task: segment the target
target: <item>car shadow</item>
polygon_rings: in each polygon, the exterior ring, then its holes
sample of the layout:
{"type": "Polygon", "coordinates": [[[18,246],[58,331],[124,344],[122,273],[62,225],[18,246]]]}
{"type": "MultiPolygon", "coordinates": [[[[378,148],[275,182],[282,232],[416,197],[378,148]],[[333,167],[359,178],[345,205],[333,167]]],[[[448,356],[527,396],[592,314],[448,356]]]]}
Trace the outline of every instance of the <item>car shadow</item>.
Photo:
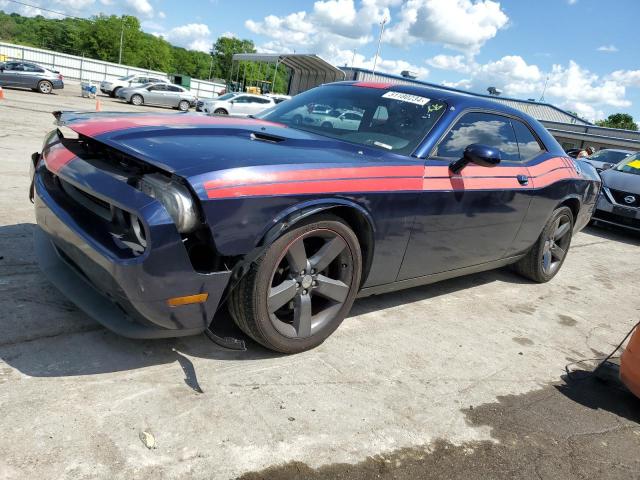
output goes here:
{"type": "MultiPolygon", "coordinates": [[[[244,352],[219,347],[204,335],[162,340],[137,340],[121,337],[103,328],[68,301],[41,275],[35,261],[31,239],[35,226],[30,223],[0,227],[0,277],[11,278],[11,288],[4,288],[0,281],[0,303],[5,307],[0,315],[0,360],[30,377],[57,377],[90,375],[139,369],[151,366],[178,363],[184,372],[184,382],[197,393],[200,388],[195,368],[191,359],[209,359],[221,361],[240,361],[276,358],[282,355],[266,349],[246,336],[235,326],[225,307],[214,318],[216,334],[245,340],[247,348],[244,352]],[[14,322],[17,316],[21,322],[17,329],[14,322]]],[[[350,316],[355,316],[425,300],[468,288],[493,282],[524,283],[529,282],[504,268],[449,280],[435,284],[356,300],[350,316]]]]}
{"type": "Polygon", "coordinates": [[[632,230],[626,229],[612,225],[600,223],[597,223],[586,226],[582,231],[582,233],[595,237],[618,242],[624,243],[635,246],[640,246],[640,232],[636,232],[632,230]]]}

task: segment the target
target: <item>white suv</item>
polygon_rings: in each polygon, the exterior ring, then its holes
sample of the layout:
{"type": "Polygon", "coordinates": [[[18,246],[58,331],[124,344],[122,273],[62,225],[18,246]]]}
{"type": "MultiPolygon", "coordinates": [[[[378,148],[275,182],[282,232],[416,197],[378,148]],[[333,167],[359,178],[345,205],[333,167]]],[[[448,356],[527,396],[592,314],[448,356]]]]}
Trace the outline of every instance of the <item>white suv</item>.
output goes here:
{"type": "Polygon", "coordinates": [[[131,75],[119,78],[113,81],[102,81],[100,85],[100,89],[102,93],[109,95],[116,98],[118,90],[122,88],[137,87],[150,83],[170,83],[168,78],[150,74],[137,74],[135,75],[131,75]]]}
{"type": "Polygon", "coordinates": [[[273,98],[264,96],[239,92],[234,93],[228,93],[219,97],[208,99],[203,101],[202,109],[207,115],[218,114],[238,116],[243,116],[254,115],[274,106],[276,104],[273,98]]]}

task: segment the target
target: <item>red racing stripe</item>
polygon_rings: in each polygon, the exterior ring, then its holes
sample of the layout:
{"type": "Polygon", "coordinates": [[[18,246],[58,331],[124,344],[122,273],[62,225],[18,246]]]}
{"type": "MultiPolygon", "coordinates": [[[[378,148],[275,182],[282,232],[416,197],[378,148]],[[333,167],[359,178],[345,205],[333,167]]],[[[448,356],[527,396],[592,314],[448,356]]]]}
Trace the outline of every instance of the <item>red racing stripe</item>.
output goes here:
{"type": "Polygon", "coordinates": [[[362,82],[357,82],[352,85],[355,86],[366,88],[383,89],[387,89],[393,86],[395,84],[390,83],[376,82],[372,82],[360,81],[362,82]]]}
{"type": "Polygon", "coordinates": [[[321,180],[378,178],[383,177],[412,177],[421,178],[423,174],[423,168],[420,164],[410,166],[361,167],[314,169],[278,171],[263,173],[253,173],[248,169],[236,169],[226,172],[223,177],[205,182],[204,189],[210,189],[234,186],[241,186],[253,184],[260,184],[299,181],[321,180]]]}
{"type": "Polygon", "coordinates": [[[232,127],[250,125],[256,126],[275,125],[271,122],[255,119],[232,117],[221,117],[187,114],[162,114],[160,115],[126,116],[96,118],[81,122],[68,124],[69,128],[81,134],[92,137],[106,133],[134,128],[148,127],[185,126],[193,126],[214,125],[216,126],[227,125],[232,127]]]}
{"type": "Polygon", "coordinates": [[[360,192],[380,192],[421,190],[422,184],[422,177],[413,178],[351,179],[327,180],[270,184],[247,185],[209,190],[207,192],[209,198],[226,198],[252,196],[290,195],[301,194],[360,192]]]}
{"type": "Polygon", "coordinates": [[[470,165],[463,170],[464,175],[453,175],[447,166],[390,166],[292,170],[254,174],[248,178],[249,169],[235,169],[222,177],[208,181],[204,185],[209,198],[225,198],[247,196],[357,192],[483,190],[525,189],[545,187],[560,180],[579,177],[573,168],[568,168],[565,159],[557,157],[531,167],[521,166],[488,168],[470,165]],[[522,174],[531,180],[529,185],[521,185],[516,177],[522,174]]]}
{"type": "Polygon", "coordinates": [[[67,164],[76,157],[72,152],[67,149],[59,142],[43,152],[43,156],[47,169],[53,173],[57,173],[67,164]]]}

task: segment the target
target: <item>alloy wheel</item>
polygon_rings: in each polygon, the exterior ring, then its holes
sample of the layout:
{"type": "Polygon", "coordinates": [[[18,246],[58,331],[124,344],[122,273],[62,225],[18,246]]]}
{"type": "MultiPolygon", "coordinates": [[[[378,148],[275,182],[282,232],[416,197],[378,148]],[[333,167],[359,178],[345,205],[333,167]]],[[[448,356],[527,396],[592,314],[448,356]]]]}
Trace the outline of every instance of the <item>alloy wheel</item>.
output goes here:
{"type": "Polygon", "coordinates": [[[46,81],[42,81],[39,85],[39,89],[41,93],[46,94],[47,94],[51,93],[52,89],[52,86],[50,82],[46,81]]]}
{"type": "Polygon", "coordinates": [[[318,332],[336,316],[349,295],[354,274],[352,253],[344,238],[334,231],[322,229],[309,232],[299,237],[289,244],[273,271],[270,288],[267,294],[267,308],[271,322],[276,330],[283,335],[290,338],[307,338],[318,332]]]}
{"type": "Polygon", "coordinates": [[[571,220],[568,215],[563,214],[557,218],[550,229],[543,246],[542,265],[543,272],[547,275],[552,275],[556,273],[566,255],[571,238],[571,220]]]}

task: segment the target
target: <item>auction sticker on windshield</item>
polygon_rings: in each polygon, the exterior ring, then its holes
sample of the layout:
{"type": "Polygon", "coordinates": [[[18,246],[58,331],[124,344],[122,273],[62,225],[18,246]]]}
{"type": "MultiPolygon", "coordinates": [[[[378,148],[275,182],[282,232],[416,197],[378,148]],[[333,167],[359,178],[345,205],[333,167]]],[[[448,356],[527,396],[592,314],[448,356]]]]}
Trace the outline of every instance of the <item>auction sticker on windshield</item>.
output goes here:
{"type": "Polygon", "coordinates": [[[422,106],[426,105],[431,99],[425,97],[414,95],[398,92],[393,91],[389,91],[382,95],[383,98],[388,98],[406,102],[416,104],[422,106]]]}

